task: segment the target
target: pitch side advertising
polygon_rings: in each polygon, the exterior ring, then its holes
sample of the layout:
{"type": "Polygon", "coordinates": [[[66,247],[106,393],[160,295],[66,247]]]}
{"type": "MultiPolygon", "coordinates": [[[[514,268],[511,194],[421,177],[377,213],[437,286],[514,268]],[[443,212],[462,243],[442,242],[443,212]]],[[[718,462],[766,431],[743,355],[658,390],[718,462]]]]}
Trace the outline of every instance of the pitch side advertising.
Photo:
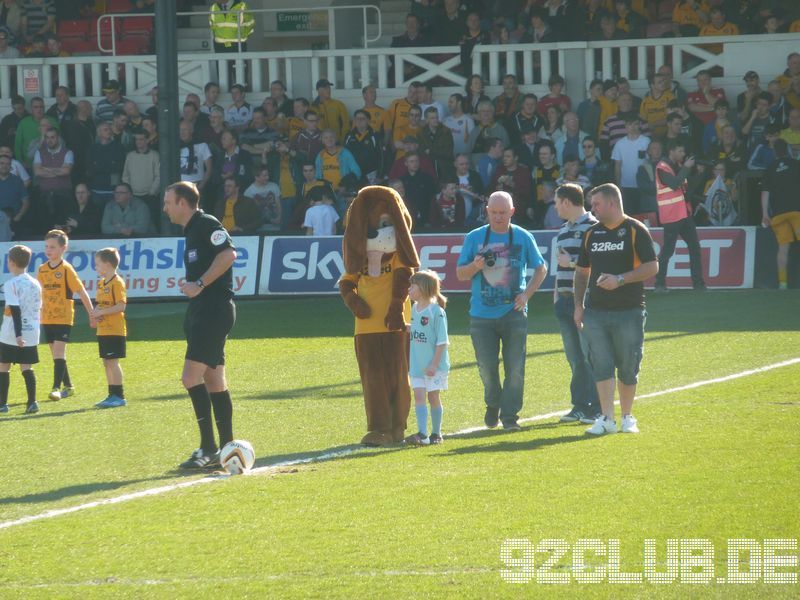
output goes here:
{"type": "MultiPolygon", "coordinates": [[[[114,247],[119,250],[121,261],[118,271],[125,281],[128,297],[133,298],[160,298],[181,296],[178,285],[183,281],[185,270],[184,257],[185,239],[177,238],[154,238],[71,240],[65,258],[73,265],[84,284],[90,296],[94,296],[97,278],[93,263],[94,252],[105,247],[114,247]]],[[[238,236],[233,238],[237,253],[233,276],[235,294],[245,296],[255,294],[259,255],[259,236],[238,236]]],[[[44,253],[44,242],[23,242],[34,251],[29,270],[34,276],[40,265],[47,261],[44,253]]],[[[0,281],[0,286],[10,278],[6,255],[15,242],[0,243],[4,258],[0,281]]]]}
{"type": "MultiPolygon", "coordinates": [[[[264,295],[311,294],[338,294],[337,282],[344,269],[341,253],[342,237],[269,237],[264,239],[258,294],[264,295]]],[[[755,248],[755,232],[753,227],[698,228],[702,254],[705,279],[708,287],[724,289],[751,288],[753,283],[755,248]]],[[[423,267],[432,269],[441,274],[444,292],[464,292],[469,290],[469,282],[459,282],[456,277],[456,266],[464,236],[460,234],[421,234],[413,236],[423,267]]],[[[688,251],[684,242],[679,239],[674,256],[669,261],[667,283],[670,288],[691,288],[688,251]]],[[[542,286],[541,290],[552,290],[557,265],[555,250],[556,231],[534,231],[534,236],[548,267],[548,275],[542,286]]],[[[652,232],[658,254],[663,238],[663,230],[655,228],[652,232]]]]}

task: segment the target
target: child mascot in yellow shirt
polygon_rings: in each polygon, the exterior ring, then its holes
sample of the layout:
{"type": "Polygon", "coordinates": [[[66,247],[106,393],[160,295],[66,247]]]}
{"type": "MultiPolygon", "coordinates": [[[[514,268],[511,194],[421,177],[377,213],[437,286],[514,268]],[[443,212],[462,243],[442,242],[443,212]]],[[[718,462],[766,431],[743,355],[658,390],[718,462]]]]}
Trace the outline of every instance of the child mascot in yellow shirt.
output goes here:
{"type": "Polygon", "coordinates": [[[411,237],[412,219],[402,199],[391,187],[369,186],[361,189],[348,210],[343,241],[344,273],[339,282],[339,289],[345,304],[355,316],[355,351],[362,382],[368,431],[361,441],[364,446],[382,446],[403,441],[410,407],[410,386],[408,378],[408,335],[405,324],[410,323],[410,304],[408,293],[412,271],[419,266],[419,258],[411,237]]]}

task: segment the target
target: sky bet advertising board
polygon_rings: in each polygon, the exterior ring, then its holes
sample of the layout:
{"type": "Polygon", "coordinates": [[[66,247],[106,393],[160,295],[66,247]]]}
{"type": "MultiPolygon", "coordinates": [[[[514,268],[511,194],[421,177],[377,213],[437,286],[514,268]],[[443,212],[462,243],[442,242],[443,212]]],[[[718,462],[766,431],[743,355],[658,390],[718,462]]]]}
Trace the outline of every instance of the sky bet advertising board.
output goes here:
{"type": "MultiPolygon", "coordinates": [[[[76,270],[90,296],[94,298],[97,278],[93,262],[94,252],[105,247],[114,247],[118,249],[121,261],[118,271],[125,281],[128,298],[161,298],[182,296],[178,287],[184,279],[185,271],[184,257],[185,239],[177,238],[71,240],[65,258],[76,270]]],[[[259,238],[255,236],[233,237],[237,253],[233,274],[234,288],[236,294],[244,296],[255,294],[259,254],[259,238]]],[[[47,260],[44,254],[44,241],[38,242],[23,242],[34,251],[28,271],[35,276],[39,266],[47,260]]],[[[15,242],[0,243],[4,258],[0,285],[10,278],[6,255],[15,242]]]]}
{"type": "MultiPolygon", "coordinates": [[[[341,254],[342,237],[269,237],[264,239],[258,295],[307,294],[327,294],[338,293],[337,282],[343,271],[343,262],[341,254]]],[[[705,280],[709,288],[752,288],[755,250],[755,232],[753,227],[698,228],[702,254],[705,280]]],[[[413,236],[423,267],[435,270],[440,275],[444,292],[468,291],[470,283],[457,281],[456,268],[464,234],[441,235],[436,233],[413,236]]],[[[679,238],[675,253],[669,262],[667,283],[670,288],[691,288],[687,246],[679,238]]],[[[557,266],[555,248],[556,231],[535,231],[534,236],[548,267],[548,275],[540,289],[552,290],[557,266]]],[[[657,254],[663,239],[663,231],[657,228],[652,230],[657,254]]]]}

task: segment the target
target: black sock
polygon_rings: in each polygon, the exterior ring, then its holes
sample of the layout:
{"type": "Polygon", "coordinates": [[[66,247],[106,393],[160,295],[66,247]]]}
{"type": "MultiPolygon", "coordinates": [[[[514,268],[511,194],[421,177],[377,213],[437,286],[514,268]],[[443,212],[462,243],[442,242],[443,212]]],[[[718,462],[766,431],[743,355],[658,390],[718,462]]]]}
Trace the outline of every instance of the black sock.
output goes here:
{"type": "Polygon", "coordinates": [[[109,395],[113,395],[123,399],[125,398],[123,389],[123,385],[109,385],[108,387],[109,395]]]}
{"type": "Polygon", "coordinates": [[[65,374],[66,368],[66,359],[54,358],[54,365],[53,389],[60,389],[65,374]]]}
{"type": "Polygon", "coordinates": [[[201,435],[201,449],[206,453],[214,453],[217,449],[214,437],[211,402],[208,391],[204,384],[199,384],[187,390],[191,399],[201,435]]]}
{"type": "Polygon", "coordinates": [[[219,436],[219,441],[220,449],[229,442],[233,440],[232,423],[232,415],[233,409],[230,394],[228,390],[220,392],[209,393],[219,436]]]}
{"type": "Polygon", "coordinates": [[[64,360],[64,367],[63,374],[62,383],[64,387],[72,387],[72,385],[66,361],[66,359],[62,359],[64,360]]]}
{"type": "Polygon", "coordinates": [[[27,400],[27,404],[30,405],[36,402],[36,377],[34,371],[31,369],[27,369],[29,370],[22,371],[22,375],[25,381],[28,399],[27,400]]]}
{"type": "Polygon", "coordinates": [[[0,372],[0,406],[4,406],[7,404],[10,381],[10,377],[9,372],[0,372]]]}

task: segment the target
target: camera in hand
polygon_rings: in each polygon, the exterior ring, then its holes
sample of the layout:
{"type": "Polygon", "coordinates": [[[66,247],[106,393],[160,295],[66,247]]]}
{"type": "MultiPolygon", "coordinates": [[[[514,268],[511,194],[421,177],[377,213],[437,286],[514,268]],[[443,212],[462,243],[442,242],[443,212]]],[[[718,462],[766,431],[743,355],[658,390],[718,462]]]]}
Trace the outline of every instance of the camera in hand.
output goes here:
{"type": "Polygon", "coordinates": [[[483,256],[486,266],[491,267],[495,266],[497,257],[496,253],[491,249],[486,249],[478,253],[478,255],[483,256]]]}

